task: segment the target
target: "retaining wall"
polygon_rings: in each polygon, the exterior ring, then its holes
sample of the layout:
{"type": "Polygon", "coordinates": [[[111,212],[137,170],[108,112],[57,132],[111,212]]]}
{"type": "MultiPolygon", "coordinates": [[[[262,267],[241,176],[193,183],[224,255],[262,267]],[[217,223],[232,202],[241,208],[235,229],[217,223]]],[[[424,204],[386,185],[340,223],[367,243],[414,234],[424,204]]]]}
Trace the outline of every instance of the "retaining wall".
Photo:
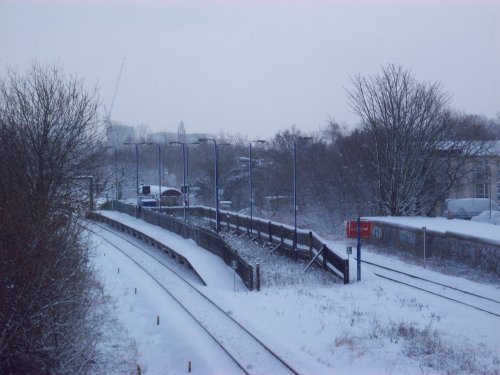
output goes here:
{"type": "MultiPolygon", "coordinates": [[[[459,262],[478,269],[500,275],[500,242],[488,241],[474,237],[450,232],[438,232],[427,229],[425,235],[425,243],[426,257],[438,257],[455,260],[459,262]]],[[[381,222],[373,221],[374,225],[372,237],[367,241],[371,244],[384,247],[395,248],[414,255],[423,258],[424,240],[424,233],[422,229],[409,227],[381,222]]],[[[500,230],[500,228],[492,226],[492,230],[500,230]]]]}

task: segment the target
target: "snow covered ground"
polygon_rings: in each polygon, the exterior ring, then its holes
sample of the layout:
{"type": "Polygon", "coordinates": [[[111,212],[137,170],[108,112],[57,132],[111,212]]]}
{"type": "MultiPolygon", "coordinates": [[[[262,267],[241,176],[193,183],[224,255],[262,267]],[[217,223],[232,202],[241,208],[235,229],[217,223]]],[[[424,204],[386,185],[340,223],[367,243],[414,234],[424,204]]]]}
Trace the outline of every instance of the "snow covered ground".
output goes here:
{"type": "MultiPolygon", "coordinates": [[[[212,343],[211,339],[203,332],[171,297],[167,295],[155,281],[141,270],[131,260],[98,237],[94,236],[97,251],[96,258],[96,269],[100,274],[106,290],[113,298],[116,317],[126,331],[134,344],[138,355],[137,362],[143,374],[167,374],[187,372],[189,360],[195,365],[193,373],[206,374],[229,373],[238,373],[237,368],[226,360],[224,353],[212,343]],[[203,367],[199,369],[199,363],[203,363],[203,367]]],[[[149,269],[159,268],[154,261],[138,253],[141,265],[149,269]]],[[[120,247],[131,253],[138,251],[133,246],[122,241],[120,247]]],[[[137,369],[131,368],[129,373],[137,373],[137,369]]],[[[115,354],[130,355],[126,351],[115,354]]]]}
{"type": "MultiPolygon", "coordinates": [[[[305,276],[300,274],[302,267],[288,266],[278,267],[280,260],[275,259],[260,292],[248,292],[240,281],[234,291],[232,270],[228,267],[220,268],[200,261],[197,271],[222,282],[207,282],[207,286],[198,285],[198,289],[213,299],[234,317],[280,354],[302,374],[500,374],[500,319],[441,298],[378,278],[371,273],[369,267],[363,266],[363,281],[347,285],[340,284],[334,277],[315,270],[305,276]],[[282,274],[276,282],[272,275],[278,272],[282,274]]],[[[110,245],[96,237],[96,268],[102,276],[106,291],[115,302],[113,312],[136,345],[137,362],[146,374],[187,373],[188,360],[193,363],[192,373],[204,374],[209,373],[226,374],[239,373],[220,352],[214,349],[214,345],[147,276],[110,245]],[[162,317],[160,325],[155,325],[158,314],[162,317]]],[[[427,277],[455,283],[500,298],[499,288],[439,274],[415,265],[408,265],[381,255],[365,252],[364,257],[411,270],[427,277]]],[[[194,246],[192,241],[179,239],[175,246],[194,246]]],[[[193,254],[207,252],[200,248],[190,248],[193,254]]],[[[142,229],[150,225],[145,223],[135,223],[142,229]]],[[[338,242],[337,247],[345,248],[346,243],[338,242]]],[[[146,265],[158,270],[159,265],[146,265]]],[[[164,238],[173,240],[172,233],[164,238]]],[[[289,263],[289,259],[282,259],[283,264],[289,263]]]]}

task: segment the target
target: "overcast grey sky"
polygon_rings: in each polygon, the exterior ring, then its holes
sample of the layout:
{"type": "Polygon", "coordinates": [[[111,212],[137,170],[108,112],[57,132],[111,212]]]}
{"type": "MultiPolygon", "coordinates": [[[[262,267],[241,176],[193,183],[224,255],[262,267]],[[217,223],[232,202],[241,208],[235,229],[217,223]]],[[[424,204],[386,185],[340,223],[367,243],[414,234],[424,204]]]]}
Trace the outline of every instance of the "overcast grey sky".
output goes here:
{"type": "Polygon", "coordinates": [[[378,73],[381,66],[390,63],[400,64],[414,73],[419,80],[439,81],[452,96],[452,108],[493,117],[500,111],[500,1],[333,1],[323,0],[301,1],[124,1],[0,1],[0,67],[2,76],[8,66],[24,71],[35,59],[43,63],[58,62],[66,72],[84,77],[89,84],[99,83],[103,103],[109,108],[122,59],[127,57],[112,115],[113,119],[130,125],[147,124],[150,131],[176,131],[178,123],[183,120],[188,132],[217,132],[221,130],[253,137],[269,137],[293,124],[304,131],[317,130],[331,119],[353,126],[357,122],[348,105],[345,89],[350,87],[349,75],[378,73]]]}

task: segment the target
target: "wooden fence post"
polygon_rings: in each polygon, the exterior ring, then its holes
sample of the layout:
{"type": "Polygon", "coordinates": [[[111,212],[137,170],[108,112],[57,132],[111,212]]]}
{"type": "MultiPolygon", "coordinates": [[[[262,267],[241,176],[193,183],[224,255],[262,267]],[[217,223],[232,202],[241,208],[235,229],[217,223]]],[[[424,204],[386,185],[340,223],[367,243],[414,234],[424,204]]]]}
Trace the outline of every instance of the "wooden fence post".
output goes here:
{"type": "Polygon", "coordinates": [[[269,242],[272,243],[272,224],[270,220],[268,223],[269,242]]]}
{"type": "Polygon", "coordinates": [[[281,226],[281,249],[283,252],[284,248],[284,228],[282,224],[281,226]]]}
{"type": "Polygon", "coordinates": [[[312,231],[309,231],[309,256],[312,257],[313,255],[313,236],[312,231]]]}
{"type": "Polygon", "coordinates": [[[260,291],[260,266],[258,263],[256,266],[256,290],[259,291],[260,291]]]}
{"type": "Polygon", "coordinates": [[[345,259],[344,262],[344,284],[349,284],[350,279],[349,272],[349,260],[345,259]]]}

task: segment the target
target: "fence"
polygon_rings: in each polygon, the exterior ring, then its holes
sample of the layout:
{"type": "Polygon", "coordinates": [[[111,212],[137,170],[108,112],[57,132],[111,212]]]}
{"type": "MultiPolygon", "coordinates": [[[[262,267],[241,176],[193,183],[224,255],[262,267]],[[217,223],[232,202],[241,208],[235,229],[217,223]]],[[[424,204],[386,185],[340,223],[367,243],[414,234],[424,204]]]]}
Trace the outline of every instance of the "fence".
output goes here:
{"type": "MultiPolygon", "coordinates": [[[[493,273],[500,275],[500,243],[493,241],[450,232],[439,232],[431,230],[427,227],[425,235],[425,243],[426,257],[437,257],[445,259],[453,259],[459,262],[480,270],[493,273]]],[[[424,236],[422,228],[414,228],[402,225],[387,223],[374,220],[374,231],[375,235],[370,238],[369,242],[374,245],[381,246],[391,249],[402,249],[403,252],[411,253],[417,257],[424,259],[424,236]]],[[[496,226],[491,225],[491,230],[498,230],[496,226]]]]}
{"type": "MultiPolygon", "coordinates": [[[[305,230],[297,230],[297,235],[295,238],[295,232],[293,227],[270,221],[254,218],[251,222],[249,216],[243,215],[228,211],[220,211],[219,212],[220,226],[231,229],[247,231],[251,235],[256,235],[260,237],[265,237],[266,240],[280,246],[280,250],[295,258],[297,257],[310,258],[315,257],[315,262],[319,264],[324,268],[329,270],[342,279],[345,285],[349,283],[349,261],[342,256],[336,253],[326,245],[325,241],[314,232],[305,230]],[[249,232],[252,227],[252,233],[249,232]]],[[[203,206],[193,206],[188,209],[189,217],[197,217],[209,219],[215,226],[215,209],[203,206]]],[[[166,207],[161,210],[168,215],[161,215],[162,221],[164,217],[183,216],[183,207],[166,207]]],[[[135,208],[131,205],[127,205],[129,211],[135,208]]],[[[184,221],[176,220],[176,222],[184,224],[184,221]]],[[[224,242],[218,235],[217,238],[224,242]]],[[[241,263],[240,258],[237,263],[241,263]]]]}
{"type": "MultiPolygon", "coordinates": [[[[349,267],[348,260],[335,252],[326,245],[325,241],[314,232],[306,230],[298,230],[295,235],[295,228],[282,224],[263,220],[259,218],[250,219],[248,215],[241,215],[227,211],[219,211],[219,218],[222,226],[233,229],[246,231],[251,235],[255,234],[260,237],[264,237],[269,242],[279,244],[282,251],[288,252],[293,257],[312,258],[321,253],[315,260],[326,269],[331,270],[337,276],[343,279],[345,285],[349,283],[349,267]],[[249,232],[252,227],[252,233],[249,232]]],[[[195,214],[212,219],[215,218],[215,210],[211,208],[198,206],[194,208],[195,214]]]]}
{"type": "Polygon", "coordinates": [[[122,203],[115,200],[113,203],[108,202],[101,207],[101,209],[108,210],[112,208],[117,211],[123,213],[142,219],[150,224],[157,225],[184,238],[194,240],[197,245],[202,247],[222,258],[227,265],[231,265],[232,260],[237,260],[237,267],[236,271],[250,291],[253,290],[253,267],[250,265],[228,246],[220,236],[214,232],[200,227],[197,227],[171,216],[161,215],[156,212],[146,209],[139,209],[132,205],[122,203]]]}
{"type": "MultiPolygon", "coordinates": [[[[225,227],[239,231],[243,230],[252,235],[263,237],[268,241],[279,245],[281,251],[295,258],[299,257],[306,258],[315,258],[315,262],[342,279],[345,284],[349,283],[349,267],[348,260],[335,252],[327,246],[324,240],[312,231],[298,229],[295,237],[295,228],[285,225],[256,218],[251,221],[249,216],[241,215],[227,211],[219,211],[220,226],[225,227]],[[249,232],[252,226],[252,233],[249,232]]],[[[253,290],[253,267],[247,263],[235,252],[230,248],[218,234],[200,227],[192,225],[175,217],[183,215],[183,207],[172,207],[162,208],[162,212],[168,215],[161,215],[151,210],[139,209],[135,206],[115,201],[113,203],[109,202],[104,205],[102,209],[110,209],[114,203],[115,210],[135,217],[139,217],[152,224],[158,225],[185,238],[192,238],[200,246],[221,257],[226,264],[230,265],[231,260],[238,260],[237,272],[249,289],[253,290]]],[[[208,219],[215,224],[215,209],[203,206],[191,206],[188,211],[189,217],[199,217],[208,219]]]]}

